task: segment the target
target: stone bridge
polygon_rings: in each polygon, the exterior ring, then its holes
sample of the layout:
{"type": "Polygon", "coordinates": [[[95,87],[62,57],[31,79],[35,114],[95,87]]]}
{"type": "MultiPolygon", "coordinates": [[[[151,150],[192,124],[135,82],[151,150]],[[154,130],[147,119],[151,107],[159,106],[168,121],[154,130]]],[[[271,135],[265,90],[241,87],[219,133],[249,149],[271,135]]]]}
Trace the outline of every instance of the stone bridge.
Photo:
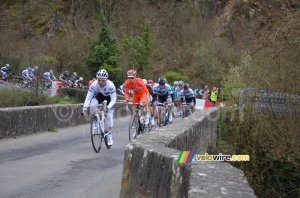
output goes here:
{"type": "MultiPolygon", "coordinates": [[[[229,164],[215,161],[194,161],[190,164],[180,163],[176,162],[180,151],[193,151],[197,154],[206,154],[210,148],[215,148],[216,144],[217,132],[218,108],[209,108],[207,111],[200,110],[195,112],[191,117],[184,119],[180,122],[152,131],[141,136],[136,140],[126,145],[123,168],[122,189],[121,187],[120,197],[226,197],[255,197],[254,192],[249,186],[243,172],[235,168],[229,164]]],[[[86,123],[81,115],[82,105],[50,105],[46,106],[9,108],[4,108],[0,109],[0,117],[1,123],[0,138],[12,137],[24,134],[37,132],[46,131],[50,128],[65,127],[86,123]]],[[[122,104],[116,104],[115,117],[126,115],[126,110],[122,104]]]]}

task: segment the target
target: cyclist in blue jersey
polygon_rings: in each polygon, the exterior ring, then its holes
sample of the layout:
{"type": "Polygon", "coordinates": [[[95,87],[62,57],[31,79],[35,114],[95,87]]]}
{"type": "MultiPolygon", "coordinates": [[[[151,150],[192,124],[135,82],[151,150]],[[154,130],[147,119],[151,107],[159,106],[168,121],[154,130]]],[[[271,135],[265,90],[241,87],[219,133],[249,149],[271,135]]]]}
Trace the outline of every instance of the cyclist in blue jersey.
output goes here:
{"type": "Polygon", "coordinates": [[[172,98],[173,94],[170,86],[166,83],[166,79],[164,77],[160,77],[158,80],[158,85],[154,86],[153,89],[153,94],[155,94],[155,96],[154,100],[155,100],[154,104],[157,105],[158,108],[158,120],[162,120],[161,119],[162,106],[156,104],[158,103],[162,103],[167,102],[165,103],[169,104],[169,113],[170,111],[169,117],[169,121],[171,124],[172,120],[172,104],[172,98]]]}
{"type": "MultiPolygon", "coordinates": [[[[192,89],[190,87],[189,89],[189,84],[187,83],[186,82],[183,86],[183,91],[182,89],[178,97],[178,100],[180,100],[182,104],[184,102],[189,103],[189,104],[191,108],[192,112],[194,112],[194,108],[196,104],[196,101],[194,93],[192,89]]],[[[187,114],[185,113],[187,108],[187,107],[188,106],[184,106],[183,117],[187,114]]]]}

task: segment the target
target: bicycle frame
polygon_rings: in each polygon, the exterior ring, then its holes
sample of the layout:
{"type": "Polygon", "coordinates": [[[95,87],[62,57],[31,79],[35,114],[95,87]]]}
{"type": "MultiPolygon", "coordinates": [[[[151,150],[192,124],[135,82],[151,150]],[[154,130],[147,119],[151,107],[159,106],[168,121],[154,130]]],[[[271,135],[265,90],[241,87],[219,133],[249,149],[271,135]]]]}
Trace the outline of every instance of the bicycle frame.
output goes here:
{"type": "Polygon", "coordinates": [[[146,117],[145,116],[141,109],[140,103],[134,103],[130,102],[127,104],[131,104],[136,105],[136,108],[130,121],[129,128],[129,139],[131,142],[131,135],[133,135],[133,139],[137,139],[135,138],[141,133],[142,135],[146,127],[145,126],[145,120],[144,118],[141,122],[141,118],[142,116],[146,117]],[[133,132],[131,132],[131,129],[135,131],[133,132]]]}
{"type": "Polygon", "coordinates": [[[192,111],[190,105],[190,103],[182,102],[183,114],[182,118],[189,117],[187,116],[191,115],[192,111]]]}
{"type": "Polygon", "coordinates": [[[96,106],[90,106],[90,109],[91,113],[95,116],[92,118],[91,125],[91,133],[92,131],[91,138],[92,144],[95,151],[96,152],[98,153],[100,151],[101,147],[102,140],[104,139],[105,144],[108,149],[112,146],[110,145],[108,145],[107,138],[108,133],[107,132],[106,126],[105,126],[107,123],[106,113],[105,113],[107,108],[106,105],[107,104],[106,100],[100,104],[96,106]],[[97,129],[95,132],[94,127],[94,118],[98,119],[97,120],[97,129]],[[98,139],[99,137],[99,141],[98,139]]]}
{"type": "MultiPolygon", "coordinates": [[[[160,121],[158,118],[159,123],[158,124],[159,127],[167,125],[169,122],[169,113],[170,115],[169,109],[169,105],[170,105],[172,104],[168,104],[165,102],[163,103],[157,103],[156,107],[157,106],[159,105],[163,108],[162,109],[160,116],[160,121]]],[[[157,112],[158,114],[158,110],[157,108],[157,112]]]]}

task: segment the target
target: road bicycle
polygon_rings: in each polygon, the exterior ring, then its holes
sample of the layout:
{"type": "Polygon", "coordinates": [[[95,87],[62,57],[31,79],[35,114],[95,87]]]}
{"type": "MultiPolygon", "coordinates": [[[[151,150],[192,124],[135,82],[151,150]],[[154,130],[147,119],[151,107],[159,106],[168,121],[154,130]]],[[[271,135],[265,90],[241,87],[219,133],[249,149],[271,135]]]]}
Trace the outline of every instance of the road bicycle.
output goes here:
{"type": "Polygon", "coordinates": [[[190,103],[182,102],[182,106],[183,112],[182,118],[188,117],[188,116],[192,114],[192,110],[190,105],[192,105],[190,103]]]}
{"type": "MultiPolygon", "coordinates": [[[[168,124],[170,124],[173,122],[171,121],[170,123],[169,118],[170,114],[169,107],[170,106],[173,104],[168,104],[165,102],[163,103],[157,103],[156,107],[157,106],[162,106],[163,108],[161,112],[161,118],[159,121],[157,118],[157,125],[160,127],[164,126],[168,124]]],[[[173,114],[172,115],[173,117],[173,114]]]]}
{"type": "Polygon", "coordinates": [[[111,145],[108,145],[107,134],[108,136],[108,126],[106,113],[107,107],[107,102],[105,99],[102,103],[96,106],[90,106],[90,111],[92,112],[91,123],[91,139],[93,147],[96,153],[99,153],[103,141],[103,139],[108,150],[109,148],[110,150],[111,145]]]}
{"type": "MultiPolygon", "coordinates": [[[[130,120],[129,127],[129,139],[131,142],[131,139],[136,139],[138,135],[143,134],[143,132],[147,132],[151,131],[152,127],[151,123],[150,122],[150,116],[146,116],[147,113],[143,107],[142,109],[140,103],[134,103],[128,102],[127,105],[130,104],[136,105],[136,109],[130,120]],[[148,119],[148,123],[146,126],[146,119],[148,119]]],[[[128,106],[127,107],[128,109],[128,106]]]]}

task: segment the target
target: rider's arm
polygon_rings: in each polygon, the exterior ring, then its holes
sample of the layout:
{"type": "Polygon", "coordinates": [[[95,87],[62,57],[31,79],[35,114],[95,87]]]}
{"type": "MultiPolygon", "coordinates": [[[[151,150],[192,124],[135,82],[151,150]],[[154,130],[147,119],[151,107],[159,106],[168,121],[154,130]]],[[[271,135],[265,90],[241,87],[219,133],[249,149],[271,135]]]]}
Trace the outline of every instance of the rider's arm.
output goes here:
{"type": "Polygon", "coordinates": [[[84,107],[89,107],[90,103],[90,102],[92,99],[94,95],[94,92],[90,89],[89,89],[84,103],[84,107]]]}
{"type": "Polygon", "coordinates": [[[196,101],[195,97],[192,97],[192,100],[196,106],[196,101]]]}
{"type": "Polygon", "coordinates": [[[128,100],[129,96],[129,88],[128,84],[129,86],[128,81],[127,79],[124,84],[125,96],[125,100],[128,100]]]}
{"type": "Polygon", "coordinates": [[[110,94],[111,101],[110,102],[108,106],[106,107],[109,109],[115,105],[117,98],[116,91],[114,91],[114,92],[110,94]]]}

